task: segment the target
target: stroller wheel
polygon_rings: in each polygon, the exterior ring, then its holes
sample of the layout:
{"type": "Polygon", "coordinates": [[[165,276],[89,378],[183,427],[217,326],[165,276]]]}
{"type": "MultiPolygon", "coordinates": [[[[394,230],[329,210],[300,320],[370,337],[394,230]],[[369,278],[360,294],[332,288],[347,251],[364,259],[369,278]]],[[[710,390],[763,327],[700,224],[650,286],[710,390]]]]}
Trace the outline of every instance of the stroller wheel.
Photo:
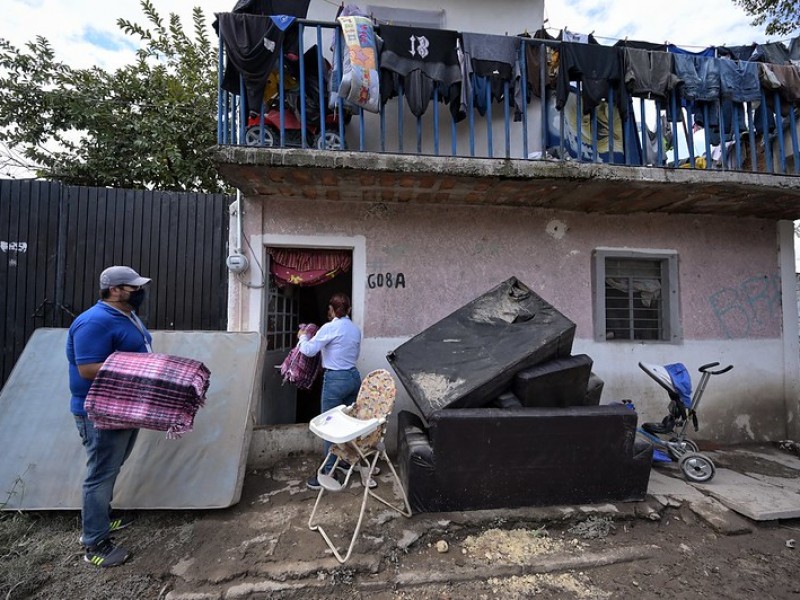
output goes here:
{"type": "Polygon", "coordinates": [[[702,454],[694,452],[689,452],[682,457],[679,464],[682,472],[687,481],[698,483],[704,483],[709,481],[714,477],[716,469],[714,464],[711,459],[702,454]]]}
{"type": "Polygon", "coordinates": [[[248,128],[245,133],[245,141],[246,145],[251,146],[274,147],[275,143],[275,138],[272,129],[267,126],[255,125],[248,128]],[[262,140],[262,128],[263,130],[263,143],[262,140]]]}
{"type": "Polygon", "coordinates": [[[340,150],[344,149],[344,144],[342,139],[337,131],[326,130],[324,137],[320,135],[317,139],[315,145],[317,149],[324,150],[340,150]]]}

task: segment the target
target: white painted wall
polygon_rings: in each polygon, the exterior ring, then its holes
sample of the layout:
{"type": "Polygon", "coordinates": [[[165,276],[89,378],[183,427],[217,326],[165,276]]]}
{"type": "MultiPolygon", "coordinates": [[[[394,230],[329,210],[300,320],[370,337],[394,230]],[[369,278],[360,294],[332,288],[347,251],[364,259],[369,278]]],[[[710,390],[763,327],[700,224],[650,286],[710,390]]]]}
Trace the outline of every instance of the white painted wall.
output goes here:
{"type": "MultiPolygon", "coordinates": [[[[711,380],[701,411],[701,429],[694,437],[729,442],[784,439],[789,428],[798,429],[798,341],[792,224],[709,217],[663,216],[655,228],[648,217],[560,214],[566,234],[556,240],[544,225],[553,219],[551,212],[523,209],[419,207],[394,207],[386,220],[368,219],[367,205],[246,199],[244,229],[263,266],[265,244],[354,248],[353,295],[356,318],[365,335],[359,368],[363,375],[376,368],[389,368],[385,354],[512,273],[518,275],[579,325],[572,353],[586,353],[594,360],[596,373],[606,382],[603,402],[633,399],[644,421],[659,421],[666,413],[667,396],[638,367],[639,361],[661,364],[684,362],[698,384],[698,366],[713,361],[736,366],[731,373],[711,380]],[[682,319],[686,336],[682,344],[593,341],[589,271],[591,247],[619,244],[624,239],[636,247],[671,245],[681,256],[682,319]],[[709,303],[718,288],[734,290],[739,283],[773,272],[780,281],[780,296],[768,304],[748,318],[746,331],[733,317],[743,314],[741,306],[721,316],[731,319],[729,332],[709,303]],[[407,288],[392,293],[366,285],[366,275],[380,264],[385,271],[406,272],[407,288]],[[395,255],[390,250],[403,246],[405,255],[395,255]],[[752,242],[743,247],[745,236],[752,242]]],[[[252,285],[263,277],[255,266],[243,277],[252,286],[246,289],[235,278],[231,290],[231,330],[261,331],[263,289],[252,285]]],[[[415,408],[407,395],[401,390],[396,411],[415,408]]]]}
{"type": "MultiPolygon", "coordinates": [[[[765,441],[783,437],[786,418],[781,405],[774,400],[783,396],[783,351],[781,342],[776,340],[717,342],[688,342],[680,346],[665,344],[604,344],[578,338],[573,345],[573,354],[588,354],[594,361],[593,371],[605,381],[601,404],[608,404],[630,398],[636,407],[640,422],[659,421],[667,414],[669,398],[662,388],[638,367],[639,361],[660,364],[683,362],[689,370],[695,389],[700,380],[699,367],[710,362],[720,362],[721,368],[731,364],[736,366],[729,373],[711,378],[704,393],[698,414],[700,427],[697,433],[689,429],[689,436],[694,439],[721,441],[728,443],[765,441]],[[768,431],[751,425],[754,420],[770,422],[768,431]],[[764,388],[763,381],[775,381],[774,388],[764,388]]],[[[359,368],[364,373],[376,368],[385,368],[392,371],[384,356],[409,338],[372,338],[364,340],[359,368]]],[[[418,411],[405,390],[400,388],[396,404],[395,414],[401,410],[418,411]]],[[[396,432],[392,422],[387,440],[394,446],[396,432]]]]}

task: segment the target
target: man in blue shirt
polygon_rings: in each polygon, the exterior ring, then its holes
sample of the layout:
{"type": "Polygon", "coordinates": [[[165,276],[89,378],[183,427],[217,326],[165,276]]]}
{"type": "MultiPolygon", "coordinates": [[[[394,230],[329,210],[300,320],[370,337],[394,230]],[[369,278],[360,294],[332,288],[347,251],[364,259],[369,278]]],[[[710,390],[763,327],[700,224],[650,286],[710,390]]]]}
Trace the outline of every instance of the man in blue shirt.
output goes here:
{"type": "MultiPolygon", "coordinates": [[[[359,329],[350,319],[351,306],[349,297],[341,292],[331,296],[328,308],[328,322],[319,329],[312,339],[302,330],[298,334],[300,340],[298,346],[301,353],[307,356],[314,356],[321,352],[324,372],[321,399],[321,411],[324,412],[341,404],[350,405],[356,400],[361,384],[361,376],[355,365],[360,355],[361,333],[359,329]]],[[[307,481],[307,488],[314,490],[321,489],[316,474],[307,481]]],[[[324,440],[324,452],[326,456],[331,446],[330,442],[324,440]]],[[[335,461],[332,456],[326,465],[328,472],[335,461]]]]}
{"type": "Polygon", "coordinates": [[[81,542],[86,548],[84,559],[97,566],[110,567],[122,564],[130,555],[127,550],[114,544],[110,536],[111,532],[127,526],[131,520],[111,518],[111,504],[115,482],[123,463],[131,454],[139,429],[108,430],[95,428],[85,412],[84,403],[93,380],[107,358],[115,351],[132,352],[151,352],[152,337],[136,314],[145,296],[144,286],[151,281],[127,266],[111,266],[100,274],[100,301],[77,317],[69,329],[66,347],[71,395],[71,411],[88,456],[86,477],[83,485],[82,504],[82,529],[81,542]]]}

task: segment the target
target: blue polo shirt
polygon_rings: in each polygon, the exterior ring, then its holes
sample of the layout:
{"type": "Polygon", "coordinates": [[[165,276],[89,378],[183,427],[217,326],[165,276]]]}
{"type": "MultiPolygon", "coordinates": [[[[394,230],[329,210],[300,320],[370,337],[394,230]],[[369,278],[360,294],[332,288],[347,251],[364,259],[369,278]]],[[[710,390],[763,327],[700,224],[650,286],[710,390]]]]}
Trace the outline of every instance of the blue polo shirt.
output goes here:
{"type": "Polygon", "coordinates": [[[70,407],[73,414],[85,417],[84,402],[92,381],[81,377],[78,370],[78,365],[104,362],[114,351],[135,352],[148,352],[152,342],[152,337],[142,324],[141,329],[124,313],[98,300],[95,305],[78,316],[69,329],[66,347],[66,353],[69,364],[69,380],[71,396],[70,407]]]}

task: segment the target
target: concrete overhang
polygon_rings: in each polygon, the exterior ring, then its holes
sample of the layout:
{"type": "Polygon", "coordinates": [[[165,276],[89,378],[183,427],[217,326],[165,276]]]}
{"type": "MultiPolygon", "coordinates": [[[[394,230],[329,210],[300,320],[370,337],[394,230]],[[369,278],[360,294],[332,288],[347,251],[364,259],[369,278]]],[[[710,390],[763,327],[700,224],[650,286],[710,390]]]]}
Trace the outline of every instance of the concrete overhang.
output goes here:
{"type": "Polygon", "coordinates": [[[726,171],[615,166],[571,162],[442,157],[358,152],[255,148],[239,146],[219,146],[214,149],[216,162],[224,179],[247,196],[294,198],[299,200],[493,206],[522,206],[591,213],[619,214],[644,213],[701,214],[800,220],[800,177],[726,171]]]}

